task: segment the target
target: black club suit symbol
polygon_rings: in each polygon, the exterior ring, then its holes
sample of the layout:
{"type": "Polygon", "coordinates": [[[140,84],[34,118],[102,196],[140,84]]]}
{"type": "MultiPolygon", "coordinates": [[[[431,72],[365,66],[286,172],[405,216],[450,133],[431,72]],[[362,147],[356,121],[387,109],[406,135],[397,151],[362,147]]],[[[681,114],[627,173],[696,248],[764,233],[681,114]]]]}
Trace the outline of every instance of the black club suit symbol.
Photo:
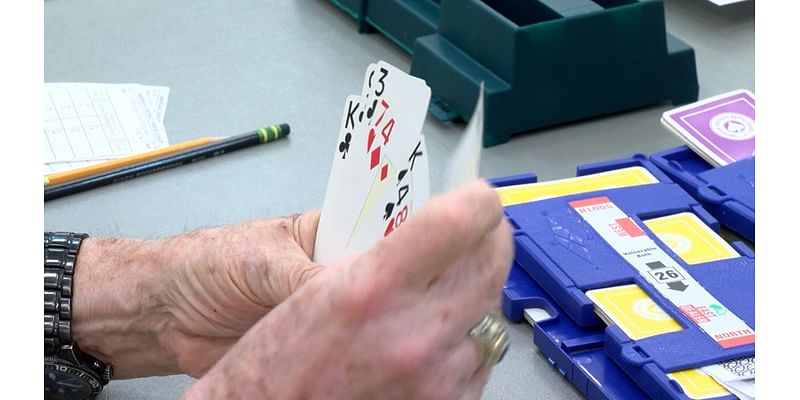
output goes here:
{"type": "Polygon", "coordinates": [[[345,159],[350,147],[351,138],[351,134],[347,133],[343,141],[339,143],[339,152],[342,153],[342,159],[345,159]]]}

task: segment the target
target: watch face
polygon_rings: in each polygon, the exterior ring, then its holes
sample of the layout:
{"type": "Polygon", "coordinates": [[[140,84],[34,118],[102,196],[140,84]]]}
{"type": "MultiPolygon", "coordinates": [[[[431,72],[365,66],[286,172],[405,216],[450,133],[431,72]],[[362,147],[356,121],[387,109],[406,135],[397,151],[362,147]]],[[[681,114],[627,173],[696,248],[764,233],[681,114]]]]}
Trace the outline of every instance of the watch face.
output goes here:
{"type": "Polygon", "coordinates": [[[100,391],[101,386],[99,381],[85,372],[77,368],[58,364],[46,364],[44,371],[44,389],[45,399],[50,400],[80,400],[93,398],[100,391]]]}

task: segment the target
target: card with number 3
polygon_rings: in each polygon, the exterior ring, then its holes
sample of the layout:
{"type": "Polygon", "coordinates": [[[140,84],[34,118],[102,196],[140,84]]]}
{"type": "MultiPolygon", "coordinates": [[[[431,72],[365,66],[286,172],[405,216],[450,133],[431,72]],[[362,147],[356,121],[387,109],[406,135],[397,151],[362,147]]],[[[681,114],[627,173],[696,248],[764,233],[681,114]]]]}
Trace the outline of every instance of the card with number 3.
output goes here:
{"type": "Polygon", "coordinates": [[[390,234],[424,204],[430,194],[428,157],[424,138],[421,133],[430,99],[430,89],[423,80],[411,76],[383,61],[369,66],[365,74],[361,96],[348,96],[342,123],[317,235],[314,256],[315,261],[325,263],[365,250],[381,238],[390,234]]]}

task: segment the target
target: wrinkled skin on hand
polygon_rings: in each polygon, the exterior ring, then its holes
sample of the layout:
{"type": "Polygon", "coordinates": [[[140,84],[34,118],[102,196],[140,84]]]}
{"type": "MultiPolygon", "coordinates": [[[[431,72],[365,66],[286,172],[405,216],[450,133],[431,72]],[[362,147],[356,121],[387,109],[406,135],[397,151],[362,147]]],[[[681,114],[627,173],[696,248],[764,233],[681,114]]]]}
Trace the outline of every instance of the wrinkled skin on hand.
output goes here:
{"type": "Polygon", "coordinates": [[[216,398],[237,399],[263,398],[296,399],[478,399],[488,379],[490,367],[480,365],[480,351],[467,333],[486,313],[497,311],[500,291],[510,268],[513,246],[510,228],[503,217],[502,207],[494,191],[485,182],[475,182],[456,191],[431,199],[427,205],[393,233],[365,252],[336,262],[325,267],[250,329],[211,370],[184,395],[186,399],[216,398]]]}

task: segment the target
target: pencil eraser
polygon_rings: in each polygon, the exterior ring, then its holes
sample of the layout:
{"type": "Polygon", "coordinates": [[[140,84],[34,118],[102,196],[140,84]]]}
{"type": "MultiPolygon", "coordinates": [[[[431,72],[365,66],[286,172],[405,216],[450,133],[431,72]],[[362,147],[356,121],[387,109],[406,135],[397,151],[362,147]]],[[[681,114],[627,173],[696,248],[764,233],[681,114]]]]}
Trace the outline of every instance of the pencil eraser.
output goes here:
{"type": "Polygon", "coordinates": [[[280,131],[281,136],[288,136],[290,132],[290,126],[287,124],[283,123],[279,125],[280,131]]]}

